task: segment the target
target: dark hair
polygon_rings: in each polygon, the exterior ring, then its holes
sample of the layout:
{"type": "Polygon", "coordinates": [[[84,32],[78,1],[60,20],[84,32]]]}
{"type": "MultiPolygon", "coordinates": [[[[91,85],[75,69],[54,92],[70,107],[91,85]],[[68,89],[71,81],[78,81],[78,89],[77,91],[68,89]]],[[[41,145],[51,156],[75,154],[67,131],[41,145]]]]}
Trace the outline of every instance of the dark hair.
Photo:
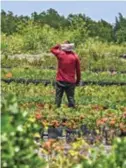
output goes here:
{"type": "Polygon", "coordinates": [[[66,43],[70,44],[70,41],[67,40],[66,43]]]}

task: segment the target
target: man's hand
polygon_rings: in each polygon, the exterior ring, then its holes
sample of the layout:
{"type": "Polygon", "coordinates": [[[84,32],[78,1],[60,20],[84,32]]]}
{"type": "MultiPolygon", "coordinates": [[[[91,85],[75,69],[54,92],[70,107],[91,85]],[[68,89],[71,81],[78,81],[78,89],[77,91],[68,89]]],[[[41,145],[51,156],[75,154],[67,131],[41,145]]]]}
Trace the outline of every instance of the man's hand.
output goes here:
{"type": "Polygon", "coordinates": [[[51,53],[53,53],[57,58],[60,53],[61,51],[61,46],[62,45],[58,44],[50,49],[51,53]]]}

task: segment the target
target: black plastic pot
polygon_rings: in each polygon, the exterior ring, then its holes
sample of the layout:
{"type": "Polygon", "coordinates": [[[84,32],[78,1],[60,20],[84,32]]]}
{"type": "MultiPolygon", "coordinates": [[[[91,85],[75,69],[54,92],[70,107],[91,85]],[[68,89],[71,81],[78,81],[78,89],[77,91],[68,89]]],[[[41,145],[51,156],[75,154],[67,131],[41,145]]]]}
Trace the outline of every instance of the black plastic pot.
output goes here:
{"type": "Polygon", "coordinates": [[[120,137],[125,137],[126,136],[126,132],[121,131],[120,137]]]}
{"type": "Polygon", "coordinates": [[[46,86],[52,83],[48,80],[44,82],[44,86],[46,86]]]}
{"type": "Polygon", "coordinates": [[[61,126],[57,127],[52,127],[52,126],[48,128],[48,138],[57,139],[58,137],[62,137],[63,132],[63,128],[61,126]]]}
{"type": "Polygon", "coordinates": [[[80,130],[78,129],[74,129],[66,128],[66,140],[68,143],[71,142],[75,141],[77,138],[81,136],[80,130]]]}
{"type": "Polygon", "coordinates": [[[80,128],[80,129],[82,133],[82,135],[86,135],[90,134],[90,130],[88,129],[86,124],[82,124],[80,128]]]}
{"type": "Polygon", "coordinates": [[[121,56],[120,54],[120,58],[126,59],[126,54],[122,54],[121,56]]]}
{"type": "Polygon", "coordinates": [[[0,79],[3,81],[8,84],[14,81],[14,79],[10,78],[12,79],[0,79]]]}

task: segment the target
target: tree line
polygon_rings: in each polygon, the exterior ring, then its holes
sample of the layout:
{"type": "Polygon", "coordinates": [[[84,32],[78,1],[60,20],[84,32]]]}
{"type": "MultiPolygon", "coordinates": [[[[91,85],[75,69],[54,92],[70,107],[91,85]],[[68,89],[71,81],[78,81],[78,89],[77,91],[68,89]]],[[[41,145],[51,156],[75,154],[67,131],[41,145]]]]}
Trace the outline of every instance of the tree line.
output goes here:
{"type": "Polygon", "coordinates": [[[51,8],[46,11],[44,11],[40,13],[34,12],[29,16],[22,16],[24,15],[19,16],[15,15],[10,11],[6,12],[3,10],[1,10],[1,31],[7,35],[11,35],[15,33],[20,33],[20,30],[29,24],[30,21],[34,25],[36,25],[41,27],[45,25],[48,25],[53,28],[56,29],[65,30],[70,28],[68,27],[73,27],[73,29],[78,29],[84,34],[83,30],[85,31],[86,29],[86,34],[90,37],[98,37],[101,41],[114,42],[121,43],[126,42],[126,17],[124,17],[120,12],[116,18],[115,16],[115,23],[111,24],[106,21],[102,19],[98,21],[93,20],[89,17],[84,14],[70,14],[65,18],[66,17],[60,15],[57,11],[51,8]]]}

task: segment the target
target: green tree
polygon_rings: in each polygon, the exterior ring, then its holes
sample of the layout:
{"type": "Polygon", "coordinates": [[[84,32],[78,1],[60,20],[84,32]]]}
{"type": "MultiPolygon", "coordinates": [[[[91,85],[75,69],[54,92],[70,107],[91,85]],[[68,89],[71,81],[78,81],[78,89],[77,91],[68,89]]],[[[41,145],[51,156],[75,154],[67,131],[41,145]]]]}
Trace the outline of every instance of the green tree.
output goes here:
{"type": "Polygon", "coordinates": [[[56,28],[64,27],[68,25],[68,21],[66,20],[64,16],[60,16],[57,11],[51,8],[46,11],[46,12],[44,11],[39,14],[36,12],[32,13],[31,16],[35,23],[38,23],[42,25],[47,24],[52,27],[58,29],[56,28]]]}
{"type": "Polygon", "coordinates": [[[73,34],[73,38],[71,40],[77,44],[79,44],[86,41],[88,37],[89,32],[87,28],[86,23],[84,20],[82,15],[81,14],[75,15],[70,14],[67,19],[68,19],[68,20],[70,24],[69,28],[72,32],[73,34]]]}
{"type": "MultiPolygon", "coordinates": [[[[82,28],[83,30],[83,25],[85,22],[85,26],[88,31],[88,36],[91,37],[98,37],[101,39],[99,40],[107,41],[109,42],[113,40],[113,29],[112,25],[107,22],[103,20],[97,21],[99,22],[94,21],[90,18],[83,14],[79,14],[75,15],[70,14],[68,17],[68,21],[73,25],[76,19],[76,23],[78,23],[80,28],[82,28]],[[80,21],[81,19],[81,23],[80,25],[80,21]]],[[[78,30],[82,31],[80,29],[78,30]]]]}
{"type": "Polygon", "coordinates": [[[126,17],[124,17],[120,12],[118,17],[116,17],[116,22],[114,28],[114,33],[115,41],[119,43],[126,42],[126,17]]]}
{"type": "Polygon", "coordinates": [[[19,28],[18,30],[20,24],[24,25],[23,26],[24,28],[30,18],[28,16],[24,16],[20,15],[22,16],[12,15],[14,14],[10,11],[9,10],[7,14],[3,9],[1,12],[1,31],[6,34],[9,35],[14,34],[12,33],[18,32],[19,28]]]}

